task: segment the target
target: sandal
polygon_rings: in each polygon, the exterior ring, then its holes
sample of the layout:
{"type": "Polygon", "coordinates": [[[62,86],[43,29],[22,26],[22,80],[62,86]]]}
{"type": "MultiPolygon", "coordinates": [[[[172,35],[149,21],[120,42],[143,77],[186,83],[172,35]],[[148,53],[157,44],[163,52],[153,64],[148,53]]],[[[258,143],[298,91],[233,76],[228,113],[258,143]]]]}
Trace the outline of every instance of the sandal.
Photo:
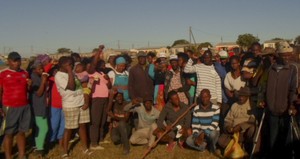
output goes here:
{"type": "Polygon", "coordinates": [[[90,155],[94,152],[89,150],[89,149],[87,149],[84,151],[82,152],[87,155],[90,155]]]}

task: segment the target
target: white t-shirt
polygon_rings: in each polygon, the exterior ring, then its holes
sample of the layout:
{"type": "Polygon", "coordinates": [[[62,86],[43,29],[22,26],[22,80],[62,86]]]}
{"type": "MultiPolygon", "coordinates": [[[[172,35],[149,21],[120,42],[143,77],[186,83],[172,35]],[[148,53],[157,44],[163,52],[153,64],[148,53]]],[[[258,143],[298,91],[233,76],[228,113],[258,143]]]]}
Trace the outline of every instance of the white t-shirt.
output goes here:
{"type": "Polygon", "coordinates": [[[108,74],[109,78],[113,81],[111,81],[112,85],[114,85],[115,79],[116,74],[121,75],[125,75],[129,76],[129,75],[128,71],[123,71],[125,72],[120,73],[116,71],[110,71],[108,74]]]}
{"type": "Polygon", "coordinates": [[[228,72],[226,75],[225,79],[224,80],[224,84],[226,88],[230,91],[232,91],[236,90],[236,91],[240,90],[240,88],[245,86],[245,82],[241,80],[241,76],[237,77],[239,78],[234,79],[231,74],[231,72],[228,72]]]}
{"type": "Polygon", "coordinates": [[[65,108],[70,108],[79,107],[84,105],[84,99],[83,90],[80,82],[74,75],[75,80],[76,90],[74,91],[69,90],[66,88],[68,83],[68,74],[60,71],[58,71],[55,76],[55,81],[57,88],[59,92],[62,97],[62,107],[65,108]]]}

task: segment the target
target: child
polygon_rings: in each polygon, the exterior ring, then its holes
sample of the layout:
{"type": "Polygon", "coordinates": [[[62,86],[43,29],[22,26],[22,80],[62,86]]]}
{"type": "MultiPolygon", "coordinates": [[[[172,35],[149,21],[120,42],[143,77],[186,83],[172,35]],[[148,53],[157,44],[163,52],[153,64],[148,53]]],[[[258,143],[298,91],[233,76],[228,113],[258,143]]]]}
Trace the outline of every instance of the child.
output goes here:
{"type": "Polygon", "coordinates": [[[31,113],[29,103],[27,96],[28,94],[28,90],[31,85],[31,81],[27,72],[20,68],[21,64],[21,56],[16,52],[11,52],[8,56],[8,64],[9,68],[1,71],[0,76],[0,114],[4,117],[4,121],[2,127],[5,134],[4,142],[5,158],[7,159],[11,159],[13,140],[15,135],[17,136],[18,154],[19,158],[25,158],[25,144],[26,146],[25,133],[30,129],[31,113]]]}
{"type": "Polygon", "coordinates": [[[37,132],[35,140],[36,146],[36,155],[39,156],[44,156],[44,145],[46,137],[48,130],[48,124],[46,112],[47,106],[47,95],[46,91],[47,87],[48,75],[47,73],[44,73],[44,71],[42,63],[35,61],[35,62],[32,66],[32,72],[31,76],[32,82],[32,101],[33,113],[35,117],[35,124],[37,128],[37,132]]]}
{"type": "Polygon", "coordinates": [[[88,106],[84,101],[84,96],[82,87],[80,81],[74,76],[73,71],[74,63],[72,58],[64,56],[59,59],[59,70],[55,76],[55,82],[57,85],[58,90],[62,97],[62,105],[65,118],[65,128],[63,144],[64,154],[62,158],[69,158],[68,150],[68,146],[71,135],[73,130],[79,128],[79,135],[85,149],[83,153],[90,155],[92,152],[88,148],[87,136],[86,127],[86,123],[90,123],[90,118],[88,106]]]}
{"type": "Polygon", "coordinates": [[[51,128],[50,142],[54,142],[57,140],[59,140],[59,144],[62,148],[63,146],[63,135],[64,131],[65,123],[64,115],[62,109],[62,98],[57,89],[56,82],[55,84],[54,77],[58,70],[58,66],[56,64],[50,71],[49,73],[51,77],[49,78],[50,82],[50,98],[51,114],[50,118],[51,128]]]}

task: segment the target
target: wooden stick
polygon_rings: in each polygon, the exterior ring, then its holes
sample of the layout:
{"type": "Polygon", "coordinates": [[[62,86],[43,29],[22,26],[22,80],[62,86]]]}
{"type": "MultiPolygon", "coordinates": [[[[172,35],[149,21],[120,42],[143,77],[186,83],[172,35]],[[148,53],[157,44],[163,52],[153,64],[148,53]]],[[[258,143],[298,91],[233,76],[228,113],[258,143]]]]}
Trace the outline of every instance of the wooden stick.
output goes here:
{"type": "MultiPolygon", "coordinates": [[[[170,130],[165,130],[161,136],[150,146],[144,154],[142,158],[143,159],[148,155],[151,151],[158,143],[162,138],[162,137],[166,135],[170,130]]],[[[185,116],[191,109],[197,105],[195,102],[194,104],[193,104],[181,115],[174,121],[176,122],[173,122],[171,126],[173,128],[184,116],[185,118],[185,116]]]]}

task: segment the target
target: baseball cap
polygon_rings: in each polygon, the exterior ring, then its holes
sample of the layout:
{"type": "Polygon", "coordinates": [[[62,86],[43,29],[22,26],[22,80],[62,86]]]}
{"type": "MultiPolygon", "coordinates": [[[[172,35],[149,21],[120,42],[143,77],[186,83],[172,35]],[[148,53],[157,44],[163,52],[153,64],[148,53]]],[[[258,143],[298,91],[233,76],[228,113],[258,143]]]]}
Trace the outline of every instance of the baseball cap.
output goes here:
{"type": "Polygon", "coordinates": [[[167,57],[165,52],[160,52],[158,56],[160,58],[166,58],[167,57]]]}
{"type": "Polygon", "coordinates": [[[222,52],[221,50],[218,54],[221,56],[219,57],[225,59],[228,58],[228,54],[227,51],[222,50],[222,52]]]}
{"type": "Polygon", "coordinates": [[[16,60],[21,60],[21,57],[19,53],[15,52],[10,52],[12,53],[9,53],[8,58],[9,60],[18,61],[16,60]]]}

